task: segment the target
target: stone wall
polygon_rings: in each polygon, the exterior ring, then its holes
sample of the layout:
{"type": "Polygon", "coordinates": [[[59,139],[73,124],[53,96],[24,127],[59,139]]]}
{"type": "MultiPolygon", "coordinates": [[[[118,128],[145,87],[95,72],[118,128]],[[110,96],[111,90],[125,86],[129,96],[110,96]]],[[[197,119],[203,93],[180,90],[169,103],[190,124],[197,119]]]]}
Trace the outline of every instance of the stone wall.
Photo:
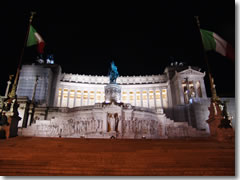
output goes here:
{"type": "Polygon", "coordinates": [[[34,99],[37,103],[42,105],[49,106],[53,106],[54,97],[56,93],[57,83],[60,79],[61,67],[57,65],[37,65],[33,64],[31,65],[23,65],[20,74],[17,90],[16,95],[17,93],[18,97],[22,97],[26,96],[27,97],[31,100],[33,95],[34,87],[36,82],[36,78],[38,75],[38,79],[36,87],[36,91],[34,99]]]}

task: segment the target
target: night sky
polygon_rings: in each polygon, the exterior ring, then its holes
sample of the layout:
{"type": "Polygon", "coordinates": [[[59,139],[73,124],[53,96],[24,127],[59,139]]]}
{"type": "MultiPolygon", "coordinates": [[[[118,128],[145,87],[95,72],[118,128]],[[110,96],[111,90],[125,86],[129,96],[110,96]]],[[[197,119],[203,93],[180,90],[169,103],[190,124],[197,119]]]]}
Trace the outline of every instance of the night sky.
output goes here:
{"type": "MultiPolygon", "coordinates": [[[[30,11],[37,11],[32,24],[46,42],[44,57],[50,54],[54,55],[55,63],[61,65],[63,73],[74,73],[92,75],[107,75],[110,63],[113,59],[118,68],[119,73],[121,76],[162,74],[165,67],[173,61],[181,61],[193,66],[198,66],[205,72],[206,66],[203,56],[203,51],[200,36],[194,15],[198,15],[203,29],[209,30],[215,32],[235,47],[235,1],[226,1],[222,4],[218,1],[200,1],[200,4],[194,1],[190,4],[176,1],[169,3],[160,0],[158,4],[147,3],[149,2],[132,4],[126,3],[102,4],[104,3],[92,3],[87,4],[75,1],[71,3],[66,2],[54,1],[55,3],[30,4],[15,1],[1,7],[1,28],[1,51],[0,55],[1,63],[1,72],[0,89],[1,95],[4,95],[9,74],[15,74],[23,45],[27,29],[30,11]]],[[[228,96],[233,97],[235,93],[235,62],[232,61],[214,52],[208,52],[207,56],[209,60],[210,68],[214,78],[217,90],[219,96],[228,96]]],[[[36,47],[25,48],[23,64],[29,64],[34,63],[37,55],[36,47]]],[[[209,86],[208,79],[205,80],[209,96],[209,86]]]]}

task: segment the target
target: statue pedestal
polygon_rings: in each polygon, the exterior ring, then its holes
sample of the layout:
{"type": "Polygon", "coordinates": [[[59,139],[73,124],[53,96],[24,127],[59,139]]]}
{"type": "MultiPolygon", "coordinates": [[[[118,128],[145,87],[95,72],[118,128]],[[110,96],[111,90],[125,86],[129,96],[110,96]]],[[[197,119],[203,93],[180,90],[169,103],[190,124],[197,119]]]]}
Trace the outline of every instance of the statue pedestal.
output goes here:
{"type": "Polygon", "coordinates": [[[105,86],[105,101],[106,103],[115,102],[120,103],[121,101],[121,87],[119,85],[115,84],[107,84],[109,85],[105,86]]]}

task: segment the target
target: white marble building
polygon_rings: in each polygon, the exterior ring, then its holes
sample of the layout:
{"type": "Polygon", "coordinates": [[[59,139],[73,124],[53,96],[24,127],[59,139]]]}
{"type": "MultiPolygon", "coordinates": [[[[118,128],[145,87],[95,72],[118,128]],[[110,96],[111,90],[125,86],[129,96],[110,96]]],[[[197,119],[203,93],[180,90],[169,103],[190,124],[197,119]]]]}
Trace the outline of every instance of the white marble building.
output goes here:
{"type": "MultiPolygon", "coordinates": [[[[105,92],[105,88],[109,83],[109,76],[98,76],[71,74],[61,73],[61,67],[57,65],[23,65],[21,72],[17,92],[18,97],[21,101],[20,108],[20,114],[24,118],[19,123],[19,127],[23,128],[22,135],[48,136],[108,138],[112,136],[120,138],[163,138],[183,136],[206,136],[209,132],[207,121],[208,115],[209,98],[207,98],[204,80],[205,73],[194,67],[172,66],[166,67],[163,74],[156,75],[134,76],[121,76],[117,78],[117,83],[121,90],[119,96],[119,102],[116,104],[110,104],[106,101],[105,92]],[[30,101],[32,98],[37,104],[33,112],[30,101]],[[33,98],[34,90],[35,85],[36,96],[33,98]],[[35,80],[37,75],[39,77],[37,83],[35,80]]],[[[228,99],[229,103],[235,108],[234,99],[228,99]]]]}

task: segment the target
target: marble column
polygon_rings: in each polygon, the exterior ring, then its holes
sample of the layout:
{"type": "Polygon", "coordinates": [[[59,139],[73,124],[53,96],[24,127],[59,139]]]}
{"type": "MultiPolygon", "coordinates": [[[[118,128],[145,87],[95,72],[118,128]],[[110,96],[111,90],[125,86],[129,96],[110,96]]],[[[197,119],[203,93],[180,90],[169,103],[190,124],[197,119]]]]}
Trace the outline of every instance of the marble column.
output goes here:
{"type": "Polygon", "coordinates": [[[134,90],[134,106],[136,106],[136,90],[134,90]]]}
{"type": "Polygon", "coordinates": [[[83,104],[83,96],[84,92],[83,94],[84,90],[82,88],[81,93],[81,107],[83,104]]]}
{"type": "Polygon", "coordinates": [[[130,94],[128,89],[127,92],[127,103],[130,103],[130,94]]]}
{"type": "Polygon", "coordinates": [[[67,107],[69,107],[69,103],[70,95],[70,89],[68,89],[67,102],[67,107]]]}
{"type": "Polygon", "coordinates": [[[184,99],[184,92],[182,86],[182,81],[180,78],[178,81],[179,90],[179,94],[178,92],[180,100],[180,104],[185,104],[184,99]]]}
{"type": "Polygon", "coordinates": [[[62,104],[63,94],[64,90],[63,92],[64,88],[61,88],[61,92],[60,103],[60,107],[62,107],[62,104]]]}
{"type": "Polygon", "coordinates": [[[94,92],[94,105],[96,102],[96,89],[94,92]]]}
{"type": "Polygon", "coordinates": [[[161,107],[163,107],[163,102],[162,91],[162,87],[160,90],[160,95],[161,103],[161,107]]]}
{"type": "MultiPolygon", "coordinates": [[[[170,85],[168,85],[166,95],[167,95],[167,99],[168,103],[167,101],[167,107],[172,107],[172,100],[171,89],[170,85]]],[[[184,100],[184,93],[182,96],[184,100]]]]}
{"type": "Polygon", "coordinates": [[[155,93],[156,89],[154,87],[153,91],[154,101],[154,108],[156,108],[156,94],[155,93]]]}
{"type": "Polygon", "coordinates": [[[87,105],[89,105],[90,95],[90,91],[88,89],[88,94],[87,105]]]}
{"type": "Polygon", "coordinates": [[[147,89],[147,105],[149,109],[149,89],[147,89]]]}
{"type": "Polygon", "coordinates": [[[76,100],[77,94],[77,90],[74,90],[74,103],[73,107],[77,106],[76,105],[76,100]]]}
{"type": "Polygon", "coordinates": [[[101,102],[105,101],[105,92],[103,91],[101,91],[101,99],[100,97],[101,101],[100,99],[101,102]]]}
{"type": "Polygon", "coordinates": [[[197,91],[197,83],[196,85],[197,81],[193,80],[193,82],[195,93],[195,97],[198,98],[199,98],[197,91]]]}
{"type": "Polygon", "coordinates": [[[9,96],[8,95],[9,89],[11,82],[12,81],[8,81],[7,83],[7,87],[5,93],[5,97],[9,96]]]}
{"type": "Polygon", "coordinates": [[[142,92],[142,88],[140,91],[140,95],[141,107],[143,107],[143,101],[142,92]]]}

